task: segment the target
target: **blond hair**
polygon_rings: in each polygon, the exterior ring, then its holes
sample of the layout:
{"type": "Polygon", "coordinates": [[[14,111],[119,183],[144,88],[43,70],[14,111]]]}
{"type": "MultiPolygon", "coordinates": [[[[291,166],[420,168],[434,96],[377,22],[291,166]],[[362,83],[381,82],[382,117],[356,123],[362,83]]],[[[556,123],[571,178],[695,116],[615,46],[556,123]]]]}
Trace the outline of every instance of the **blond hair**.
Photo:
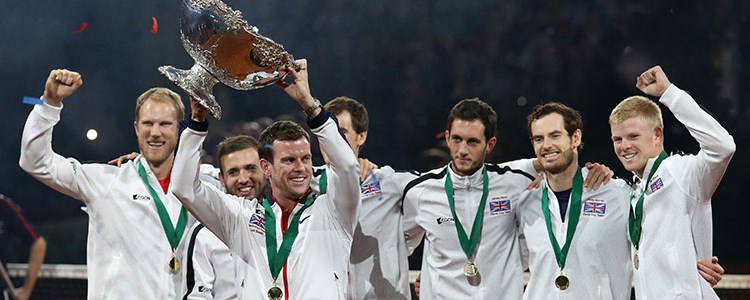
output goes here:
{"type": "Polygon", "coordinates": [[[178,112],[178,120],[184,119],[185,115],[185,108],[180,96],[180,95],[167,88],[159,87],[155,87],[148,90],[143,93],[137,98],[135,110],[135,120],[138,121],[140,109],[143,104],[146,100],[152,99],[158,101],[163,101],[171,103],[178,112]]]}
{"type": "Polygon", "coordinates": [[[631,96],[620,102],[612,111],[609,117],[609,124],[612,125],[619,124],[630,118],[639,117],[648,125],[654,128],[658,127],[663,128],[663,123],[661,110],[657,104],[643,96],[631,96]]]}

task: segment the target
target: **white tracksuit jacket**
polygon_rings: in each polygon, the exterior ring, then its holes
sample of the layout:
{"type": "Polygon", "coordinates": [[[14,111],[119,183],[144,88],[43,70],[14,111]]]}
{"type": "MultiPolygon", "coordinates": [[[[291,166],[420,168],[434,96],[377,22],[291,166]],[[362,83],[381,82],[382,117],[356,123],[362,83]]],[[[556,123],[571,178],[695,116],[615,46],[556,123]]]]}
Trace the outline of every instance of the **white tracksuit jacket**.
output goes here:
{"type": "MultiPolygon", "coordinates": [[[[366,299],[411,299],[411,292],[409,282],[408,255],[402,222],[402,208],[401,201],[403,190],[406,184],[417,177],[416,173],[395,170],[389,166],[384,166],[371,171],[370,175],[360,184],[362,204],[361,202],[360,213],[352,244],[350,263],[349,299],[355,300],[366,299]]],[[[315,169],[315,176],[311,185],[314,191],[319,191],[320,174],[328,167],[324,166],[315,169]]]]}
{"type": "MultiPolygon", "coordinates": [[[[677,119],[685,126],[701,147],[697,155],[672,155],[664,160],[649,183],[644,200],[642,230],[639,249],[640,267],[635,273],[635,282],[636,298],[640,300],[685,299],[719,299],[707,281],[702,279],[696,268],[696,261],[700,259],[710,261],[712,250],[712,232],[711,197],[719,184],[736,148],[732,136],[713,118],[701,108],[689,94],[671,84],[659,101],[671,110],[677,119]]],[[[634,186],[632,206],[634,207],[646,183],[644,179],[634,186]]],[[[655,159],[650,159],[645,168],[643,178],[648,178],[650,169],[655,159]]]]}
{"type": "MultiPolygon", "coordinates": [[[[529,252],[528,258],[530,279],[524,294],[524,299],[531,300],[564,299],[574,300],[581,299],[599,299],[630,300],[632,273],[630,259],[630,249],[627,237],[627,229],[630,187],[624,180],[614,179],[596,190],[588,192],[584,189],[582,194],[580,218],[567,257],[564,273],[570,280],[570,287],[565,290],[559,290],[553,282],[559,274],[559,269],[547,229],[541,205],[543,187],[548,185],[545,179],[539,188],[523,192],[518,210],[520,229],[529,252]]],[[[552,228],[558,243],[561,248],[565,245],[570,208],[566,210],[565,222],[561,220],[559,203],[554,192],[548,188],[549,206],[552,228]]],[[[581,168],[584,179],[589,169],[581,168]]]]}
{"type": "MultiPolygon", "coordinates": [[[[331,160],[331,171],[329,175],[330,189],[326,195],[319,196],[311,207],[304,212],[300,219],[299,234],[292,248],[287,262],[278,277],[279,286],[285,291],[285,299],[347,299],[348,266],[351,243],[360,205],[359,168],[357,160],[343,136],[339,134],[338,127],[331,114],[325,110],[308,124],[331,160]]],[[[207,133],[188,128],[182,134],[173,172],[174,192],[190,211],[237,255],[258,272],[245,274],[244,290],[240,292],[245,299],[265,299],[267,291],[273,284],[266,253],[265,232],[265,217],[263,205],[258,199],[250,200],[226,194],[212,185],[203,183],[199,179],[199,169],[200,149],[207,133]],[[251,216],[250,221],[245,216],[251,216]]],[[[281,208],[273,202],[272,208],[277,216],[282,216],[281,208]]],[[[277,232],[281,232],[282,217],[278,217],[276,222],[277,232]]],[[[282,235],[278,234],[277,239],[279,246],[282,241],[282,235]]],[[[302,206],[298,205],[292,213],[297,212],[302,206]]]]}
{"type": "Polygon", "coordinates": [[[404,224],[407,236],[407,245],[410,253],[425,234],[425,254],[422,266],[422,282],[420,299],[521,299],[524,288],[516,214],[516,208],[521,193],[534,178],[532,175],[512,166],[519,162],[531,167],[530,160],[522,160],[503,165],[485,164],[489,178],[489,192],[483,213],[483,226],[475,253],[474,261],[478,268],[478,275],[471,278],[464,275],[463,269],[467,259],[460,245],[444,187],[446,172],[451,176],[454,187],[456,213],[468,235],[470,233],[482,194],[482,169],[469,176],[459,176],[453,173],[448,166],[425,173],[408,184],[404,196],[404,224]]]}
{"type": "Polygon", "coordinates": [[[88,299],[177,299],[185,295],[185,246],[189,229],[196,220],[188,214],[186,229],[176,253],[183,266],[178,274],[168,272],[168,263],[172,256],[172,250],[165,234],[150,192],[138,174],[136,161],[141,161],[147,172],[150,184],[164,203],[173,225],[177,223],[181,204],[169,191],[166,196],[144,158],[140,157],[119,167],[105,164],[81,164],[77,160],[60,156],[52,151],[52,133],[54,125],[59,121],[62,108],[42,104],[34,107],[27,120],[22,137],[20,164],[22,169],[46,185],[84,203],[89,217],[89,231],[87,246],[88,299]]]}

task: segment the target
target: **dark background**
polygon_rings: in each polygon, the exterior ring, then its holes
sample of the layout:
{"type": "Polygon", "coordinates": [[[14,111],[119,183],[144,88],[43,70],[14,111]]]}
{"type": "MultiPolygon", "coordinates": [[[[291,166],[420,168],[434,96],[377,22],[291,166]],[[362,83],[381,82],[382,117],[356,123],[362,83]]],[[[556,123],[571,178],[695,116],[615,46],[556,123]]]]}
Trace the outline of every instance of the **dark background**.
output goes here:
{"type": "MultiPolygon", "coordinates": [[[[342,0],[226,1],[265,35],[280,43],[297,58],[308,58],[312,94],[324,102],[342,94],[364,102],[370,113],[369,139],[362,155],[381,165],[391,165],[399,169],[425,169],[428,162],[423,152],[440,144],[436,135],[444,129],[447,112],[461,98],[478,97],[490,103],[499,114],[498,146],[490,161],[504,161],[534,155],[527,136],[525,117],[536,103],[558,100],[580,110],[585,118],[583,160],[606,163],[621,177],[630,177],[613,154],[607,121],[608,113],[621,99],[638,93],[634,77],[654,64],[662,65],[671,81],[689,92],[733,134],[738,149],[714,198],[714,250],[729,273],[750,273],[749,206],[741,189],[748,165],[747,142],[750,115],[747,59],[750,45],[748,17],[750,6],[746,1],[552,1],[342,0]]],[[[85,263],[86,218],[79,203],[38,183],[17,166],[22,128],[31,107],[21,103],[22,96],[40,96],[49,70],[64,67],[82,73],[85,83],[75,95],[66,100],[61,122],[54,128],[54,151],[84,161],[104,161],[138,149],[133,128],[134,99],[152,85],[178,89],[155,69],[164,64],[188,69],[193,63],[179,41],[178,14],[179,1],[132,0],[128,1],[102,1],[4,0],[0,4],[0,24],[2,29],[0,85],[6,98],[1,103],[3,136],[0,152],[0,192],[16,200],[49,241],[48,263],[85,263]],[[100,137],[92,142],[84,137],[89,128],[97,129],[100,137]],[[152,16],[159,20],[159,33],[151,35],[152,16]],[[83,32],[74,33],[84,21],[89,25],[83,32]]],[[[218,84],[214,91],[224,110],[224,119],[213,122],[209,146],[228,134],[255,131],[270,118],[290,113],[299,118],[299,107],[275,86],[253,91],[235,91],[218,84]]],[[[697,151],[699,146],[664,106],[667,150],[697,151]]]]}

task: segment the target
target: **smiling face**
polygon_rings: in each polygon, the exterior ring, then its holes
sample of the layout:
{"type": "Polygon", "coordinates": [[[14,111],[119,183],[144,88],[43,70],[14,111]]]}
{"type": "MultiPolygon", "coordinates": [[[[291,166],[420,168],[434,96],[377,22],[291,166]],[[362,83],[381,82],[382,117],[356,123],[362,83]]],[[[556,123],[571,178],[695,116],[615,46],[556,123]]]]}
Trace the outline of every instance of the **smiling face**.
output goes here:
{"type": "Polygon", "coordinates": [[[624,168],[629,171],[634,172],[641,178],[648,160],[648,159],[657,157],[663,149],[663,130],[660,126],[650,125],[640,117],[631,117],[619,123],[611,123],[611,132],[614,151],[624,168]]]}
{"type": "Polygon", "coordinates": [[[248,148],[226,154],[220,158],[221,170],[219,178],[229,194],[246,198],[247,199],[260,198],[263,191],[264,179],[264,175],[260,167],[258,152],[256,148],[248,148]]]}
{"type": "Polygon", "coordinates": [[[312,156],[310,148],[310,144],[307,139],[303,137],[293,141],[283,140],[274,140],[271,145],[273,153],[272,162],[266,159],[260,159],[261,166],[266,177],[269,181],[275,198],[283,198],[291,200],[296,200],[307,192],[309,187],[312,174],[312,156]]]}
{"type": "MultiPolygon", "coordinates": [[[[340,113],[336,114],[340,131],[343,133],[348,143],[354,152],[355,156],[359,157],[359,151],[365,143],[367,136],[367,131],[357,133],[354,127],[351,114],[347,111],[343,111],[340,113]]],[[[329,161],[328,157],[321,147],[321,152],[323,156],[325,162],[328,163],[329,161]]]]}
{"type": "Polygon", "coordinates": [[[496,137],[491,137],[488,142],[484,135],[485,130],[484,126],[480,120],[469,120],[455,119],[450,126],[450,130],[446,130],[446,141],[450,150],[452,160],[451,165],[451,169],[458,175],[465,176],[473,174],[482,167],[486,157],[492,150],[496,142],[496,137]]]}
{"type": "Polygon", "coordinates": [[[177,144],[178,136],[178,132],[179,114],[178,110],[174,105],[167,101],[154,98],[148,98],[140,107],[138,113],[138,118],[134,124],[140,151],[149,164],[153,167],[157,167],[167,163],[171,164],[174,157],[174,151],[177,144]]]}
{"type": "Polygon", "coordinates": [[[563,116],[558,113],[550,113],[532,122],[530,127],[532,144],[536,155],[546,172],[553,174],[557,174],[562,172],[571,167],[577,159],[577,149],[581,142],[581,130],[576,130],[571,136],[566,130],[563,116]]]}

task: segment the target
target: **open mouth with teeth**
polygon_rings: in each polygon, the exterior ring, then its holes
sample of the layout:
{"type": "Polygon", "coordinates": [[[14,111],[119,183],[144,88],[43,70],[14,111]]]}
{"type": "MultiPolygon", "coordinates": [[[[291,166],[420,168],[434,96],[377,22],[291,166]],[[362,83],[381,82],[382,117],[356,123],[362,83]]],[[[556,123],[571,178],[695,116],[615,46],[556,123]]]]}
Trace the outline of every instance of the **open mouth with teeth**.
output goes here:
{"type": "Polygon", "coordinates": [[[550,152],[542,154],[542,158],[543,157],[545,161],[553,161],[557,159],[559,157],[560,153],[561,152],[550,152]]]}
{"type": "Polygon", "coordinates": [[[165,144],[165,142],[163,141],[150,141],[146,144],[148,144],[149,148],[156,149],[158,149],[164,146],[165,144]]]}

